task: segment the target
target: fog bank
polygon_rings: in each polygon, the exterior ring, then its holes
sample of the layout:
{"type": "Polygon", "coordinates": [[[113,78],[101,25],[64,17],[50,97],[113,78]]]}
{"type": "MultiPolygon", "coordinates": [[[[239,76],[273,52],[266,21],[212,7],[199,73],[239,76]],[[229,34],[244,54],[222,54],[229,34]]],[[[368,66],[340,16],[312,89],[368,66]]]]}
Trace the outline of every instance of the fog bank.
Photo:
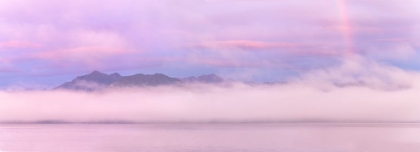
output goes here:
{"type": "Polygon", "coordinates": [[[406,71],[377,63],[373,63],[359,59],[344,61],[342,65],[328,69],[317,70],[306,73],[286,84],[266,85],[249,85],[238,83],[222,86],[198,84],[193,84],[181,87],[172,86],[107,90],[100,92],[40,91],[0,92],[0,122],[26,122],[49,121],[76,122],[208,122],[251,122],[284,121],[370,121],[380,122],[385,121],[403,122],[420,121],[419,84],[420,77],[418,73],[406,71]]]}

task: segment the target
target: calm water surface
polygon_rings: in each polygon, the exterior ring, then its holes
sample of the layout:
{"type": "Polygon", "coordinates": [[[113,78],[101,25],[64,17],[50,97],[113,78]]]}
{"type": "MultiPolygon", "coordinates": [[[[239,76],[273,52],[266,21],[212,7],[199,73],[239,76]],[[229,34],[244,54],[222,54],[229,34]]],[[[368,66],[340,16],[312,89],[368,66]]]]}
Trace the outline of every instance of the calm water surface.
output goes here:
{"type": "Polygon", "coordinates": [[[0,152],[30,151],[43,152],[65,152],[70,151],[85,152],[103,152],[110,151],[137,152],[141,151],[148,152],[213,152],[217,151],[228,152],[270,152],[275,151],[298,152],[420,152],[420,125],[416,124],[159,124],[123,125],[119,124],[105,125],[52,124],[48,125],[26,125],[0,125],[0,152]]]}

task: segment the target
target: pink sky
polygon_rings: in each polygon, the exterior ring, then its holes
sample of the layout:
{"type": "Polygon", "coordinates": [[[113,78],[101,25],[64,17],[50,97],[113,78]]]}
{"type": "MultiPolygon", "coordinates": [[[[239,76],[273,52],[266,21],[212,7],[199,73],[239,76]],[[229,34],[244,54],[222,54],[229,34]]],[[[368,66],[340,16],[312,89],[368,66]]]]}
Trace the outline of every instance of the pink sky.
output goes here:
{"type": "Polygon", "coordinates": [[[2,0],[0,4],[0,73],[3,80],[0,85],[8,85],[20,82],[45,84],[49,77],[54,77],[54,84],[70,79],[74,76],[97,70],[106,72],[147,73],[161,72],[172,76],[185,76],[214,73],[230,78],[263,81],[283,80],[290,75],[294,76],[309,70],[327,68],[339,64],[343,59],[354,55],[407,70],[420,70],[420,58],[419,53],[420,43],[420,1],[414,0],[397,1],[385,0],[306,0],[302,1],[288,0],[266,0],[262,1],[252,0],[158,0],[97,0],[83,1],[65,0],[61,1],[45,0],[34,1],[26,0],[2,0]]]}
{"type": "Polygon", "coordinates": [[[420,0],[395,1],[387,0],[177,0],[94,0],[87,1],[65,0],[1,0],[0,5],[0,99],[0,121],[22,120],[27,121],[48,120],[83,121],[100,121],[104,119],[139,121],[201,121],[224,120],[230,121],[253,120],[298,120],[303,119],[320,120],[371,120],[404,121],[420,120],[417,97],[420,85],[420,0]],[[246,81],[288,81],[285,85],[253,86],[236,83],[229,87],[185,85],[185,88],[159,87],[140,90],[106,90],[98,93],[47,91],[17,91],[12,88],[52,88],[77,76],[89,73],[94,70],[110,73],[119,72],[124,75],[136,73],[163,73],[173,77],[183,77],[214,73],[223,77],[246,81]]]}

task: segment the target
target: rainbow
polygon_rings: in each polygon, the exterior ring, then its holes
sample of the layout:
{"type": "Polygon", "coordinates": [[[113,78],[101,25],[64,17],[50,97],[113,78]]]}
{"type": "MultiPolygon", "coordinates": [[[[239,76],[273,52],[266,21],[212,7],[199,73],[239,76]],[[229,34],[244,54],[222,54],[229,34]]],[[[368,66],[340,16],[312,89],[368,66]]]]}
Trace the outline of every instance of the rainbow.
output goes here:
{"type": "Polygon", "coordinates": [[[342,31],[345,47],[345,54],[347,55],[352,54],[354,50],[353,47],[353,34],[351,22],[348,16],[347,6],[346,4],[346,0],[337,0],[339,10],[340,26],[340,30],[342,31]]]}

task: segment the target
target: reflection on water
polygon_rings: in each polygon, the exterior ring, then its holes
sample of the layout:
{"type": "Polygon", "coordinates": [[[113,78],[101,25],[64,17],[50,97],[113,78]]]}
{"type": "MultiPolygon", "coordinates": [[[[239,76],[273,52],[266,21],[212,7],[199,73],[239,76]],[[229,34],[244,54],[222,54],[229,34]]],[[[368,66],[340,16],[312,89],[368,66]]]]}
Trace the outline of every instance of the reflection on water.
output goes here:
{"type": "Polygon", "coordinates": [[[135,151],[156,152],[171,151],[212,152],[217,151],[236,152],[257,151],[261,152],[268,151],[319,152],[370,152],[374,151],[389,152],[417,152],[420,148],[420,125],[414,124],[167,124],[115,125],[87,125],[65,124],[37,125],[0,125],[0,152],[28,151],[50,152],[61,151],[135,151]]]}

